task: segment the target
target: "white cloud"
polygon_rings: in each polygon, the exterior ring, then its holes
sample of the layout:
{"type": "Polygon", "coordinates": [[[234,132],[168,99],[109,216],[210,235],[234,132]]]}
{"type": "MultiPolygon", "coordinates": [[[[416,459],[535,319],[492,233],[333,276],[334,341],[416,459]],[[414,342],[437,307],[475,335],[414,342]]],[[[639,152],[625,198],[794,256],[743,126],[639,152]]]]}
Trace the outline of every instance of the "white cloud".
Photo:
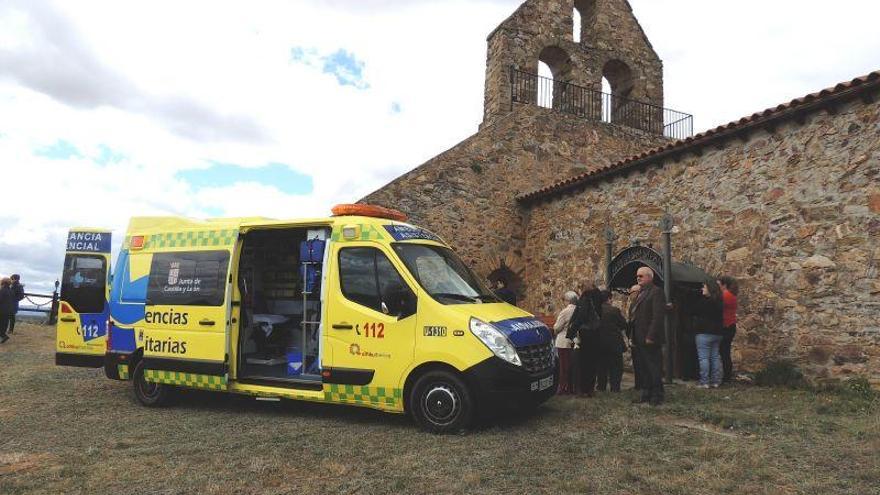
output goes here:
{"type": "MultiPolygon", "coordinates": [[[[326,214],[334,203],[353,201],[474,133],[482,116],[487,34],[517,7],[519,0],[309,0],[248,3],[227,1],[153,2],[60,2],[9,0],[0,5],[0,150],[5,206],[0,207],[0,273],[22,272],[29,286],[49,287],[60,267],[65,229],[76,224],[114,228],[119,242],[129,216],[163,214],[206,216],[211,214],[295,217],[326,214]],[[306,196],[290,195],[256,183],[198,190],[175,177],[180,169],[205,168],[208,161],[254,167],[280,162],[314,178],[314,191],[306,196]],[[326,56],[342,50],[363,63],[361,76],[369,87],[341,86],[335,74],[291,62],[291,51],[298,46],[326,56]],[[73,145],[82,156],[53,161],[33,153],[61,140],[73,145]],[[102,165],[94,161],[106,146],[117,158],[102,165]]],[[[706,128],[880,67],[878,39],[857,33],[872,33],[880,6],[854,0],[840,0],[832,10],[820,2],[748,0],[731,4],[693,0],[631,0],[632,6],[665,64],[667,106],[696,114],[697,128],[706,128]]]]}

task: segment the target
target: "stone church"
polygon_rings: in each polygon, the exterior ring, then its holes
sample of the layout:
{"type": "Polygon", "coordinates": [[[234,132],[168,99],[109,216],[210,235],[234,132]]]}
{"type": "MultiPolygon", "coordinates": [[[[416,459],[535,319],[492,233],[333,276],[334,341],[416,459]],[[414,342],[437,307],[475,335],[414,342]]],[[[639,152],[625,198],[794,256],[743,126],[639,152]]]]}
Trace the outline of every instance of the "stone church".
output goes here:
{"type": "Polygon", "coordinates": [[[756,370],[771,359],[790,359],[817,381],[862,376],[880,384],[880,71],[848,81],[693,136],[691,116],[663,107],[663,64],[639,24],[627,0],[528,0],[488,35],[484,119],[477,133],[361,200],[405,211],[412,222],[429,228],[447,240],[478,273],[490,279],[504,278],[518,294],[521,308],[545,316],[559,311],[561,295],[586,280],[605,281],[611,278],[608,254],[632,245],[661,246],[660,219],[667,213],[673,218],[672,257],[717,275],[733,275],[741,284],[738,332],[734,345],[734,360],[739,369],[756,370]],[[552,78],[538,76],[539,61],[549,66],[552,78]],[[579,16],[580,30],[572,25],[579,16]]]}

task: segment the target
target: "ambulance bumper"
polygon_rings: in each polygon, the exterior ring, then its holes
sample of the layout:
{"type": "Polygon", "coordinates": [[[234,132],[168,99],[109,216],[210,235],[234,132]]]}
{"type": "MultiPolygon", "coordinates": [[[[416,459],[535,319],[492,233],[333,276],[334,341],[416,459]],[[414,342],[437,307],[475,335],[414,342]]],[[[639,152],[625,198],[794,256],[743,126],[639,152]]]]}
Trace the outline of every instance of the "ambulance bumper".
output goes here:
{"type": "Polygon", "coordinates": [[[90,368],[100,368],[103,364],[103,355],[95,355],[79,354],[56,352],[55,357],[55,364],[59,366],[66,366],[90,368]]]}
{"type": "Polygon", "coordinates": [[[530,373],[522,368],[508,363],[495,356],[476,365],[465,372],[465,378],[475,396],[482,415],[491,415],[511,411],[533,409],[555,395],[557,387],[557,363],[555,359],[553,366],[537,373],[530,373]]]}
{"type": "Polygon", "coordinates": [[[130,364],[132,353],[107,352],[104,357],[104,366],[105,374],[108,378],[116,380],[126,380],[130,378],[130,374],[134,371],[130,366],[130,364]]]}

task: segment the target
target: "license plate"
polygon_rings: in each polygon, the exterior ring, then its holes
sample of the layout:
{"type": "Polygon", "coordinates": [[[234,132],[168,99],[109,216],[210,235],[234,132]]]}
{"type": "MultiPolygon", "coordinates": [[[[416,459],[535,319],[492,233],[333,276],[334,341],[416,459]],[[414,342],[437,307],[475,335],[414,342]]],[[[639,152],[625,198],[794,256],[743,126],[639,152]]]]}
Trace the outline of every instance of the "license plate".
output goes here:
{"type": "Polygon", "coordinates": [[[545,390],[553,385],[553,381],[554,377],[553,376],[549,376],[545,378],[531,383],[531,391],[541,391],[545,390]]]}

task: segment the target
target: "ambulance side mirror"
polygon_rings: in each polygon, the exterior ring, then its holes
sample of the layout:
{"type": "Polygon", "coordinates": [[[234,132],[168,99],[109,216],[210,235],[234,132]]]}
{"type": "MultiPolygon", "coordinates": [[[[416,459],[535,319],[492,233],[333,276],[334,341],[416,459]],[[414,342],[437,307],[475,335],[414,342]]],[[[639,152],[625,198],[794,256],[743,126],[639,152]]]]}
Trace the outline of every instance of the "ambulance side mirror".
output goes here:
{"type": "Polygon", "coordinates": [[[404,296],[402,300],[402,308],[400,316],[399,314],[399,319],[403,319],[415,314],[417,310],[417,299],[414,293],[407,289],[404,296]]]}
{"type": "Polygon", "coordinates": [[[398,319],[403,319],[416,313],[416,300],[415,296],[409,288],[398,282],[389,283],[384,292],[382,301],[383,309],[387,309],[387,314],[398,317],[398,319]]]}

